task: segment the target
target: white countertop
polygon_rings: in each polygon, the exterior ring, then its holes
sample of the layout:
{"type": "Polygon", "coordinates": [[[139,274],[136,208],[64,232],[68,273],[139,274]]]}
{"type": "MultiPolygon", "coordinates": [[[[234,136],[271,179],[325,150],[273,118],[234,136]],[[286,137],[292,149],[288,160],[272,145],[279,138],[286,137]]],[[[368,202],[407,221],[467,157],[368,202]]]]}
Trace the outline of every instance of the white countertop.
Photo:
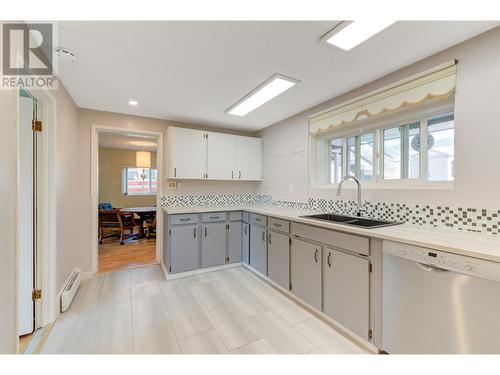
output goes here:
{"type": "Polygon", "coordinates": [[[313,214],[319,212],[296,210],[270,206],[248,205],[249,206],[204,206],[182,207],[166,207],[163,211],[169,214],[179,214],[226,211],[246,211],[326,228],[333,229],[347,233],[355,234],[399,242],[412,245],[425,247],[457,254],[465,255],[482,259],[500,262],[500,236],[496,235],[477,233],[462,231],[452,228],[437,228],[406,223],[405,224],[372,229],[362,228],[305,218],[300,216],[313,214]]]}

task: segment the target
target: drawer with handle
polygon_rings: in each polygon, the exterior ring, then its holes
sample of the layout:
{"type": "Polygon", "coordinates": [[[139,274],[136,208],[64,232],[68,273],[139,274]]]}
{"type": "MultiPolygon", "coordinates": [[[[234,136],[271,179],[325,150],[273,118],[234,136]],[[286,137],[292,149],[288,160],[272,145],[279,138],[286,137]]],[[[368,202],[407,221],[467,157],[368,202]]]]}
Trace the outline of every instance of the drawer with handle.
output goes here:
{"type": "Polygon", "coordinates": [[[271,217],[269,217],[268,220],[268,228],[274,230],[289,233],[289,228],[290,226],[288,221],[271,217]]]}
{"type": "Polygon", "coordinates": [[[213,212],[211,213],[203,213],[202,216],[202,221],[203,223],[212,222],[217,222],[226,221],[226,212],[213,212]]]}
{"type": "Polygon", "coordinates": [[[169,220],[170,224],[173,225],[189,224],[198,223],[198,215],[196,214],[176,214],[174,215],[170,215],[169,220]]]}
{"type": "Polygon", "coordinates": [[[252,213],[250,215],[250,223],[255,225],[266,226],[267,226],[267,218],[266,216],[252,213]]]}

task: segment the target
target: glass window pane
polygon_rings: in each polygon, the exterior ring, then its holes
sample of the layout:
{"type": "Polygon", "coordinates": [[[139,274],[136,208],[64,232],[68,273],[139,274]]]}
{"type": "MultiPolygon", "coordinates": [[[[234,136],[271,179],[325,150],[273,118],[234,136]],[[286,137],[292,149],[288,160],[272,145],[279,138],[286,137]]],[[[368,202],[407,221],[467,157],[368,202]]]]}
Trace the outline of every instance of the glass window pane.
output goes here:
{"type": "Polygon", "coordinates": [[[151,181],[151,192],[156,192],[157,190],[157,170],[155,169],[151,169],[150,175],[151,181]]]}
{"type": "Polygon", "coordinates": [[[330,183],[336,183],[340,181],[342,177],[342,139],[331,139],[330,150],[330,183]]]}
{"type": "Polygon", "coordinates": [[[394,128],[386,129],[384,131],[383,149],[384,157],[383,156],[384,164],[384,179],[397,179],[401,178],[401,129],[398,127],[394,128]]]}
{"type": "Polygon", "coordinates": [[[373,133],[367,133],[369,134],[364,134],[360,136],[360,173],[359,177],[363,180],[371,180],[373,177],[373,147],[374,137],[373,133]]]}
{"type": "Polygon", "coordinates": [[[347,138],[347,168],[346,175],[352,175],[357,176],[356,169],[356,137],[351,137],[347,138]]]}
{"type": "Polygon", "coordinates": [[[408,178],[419,178],[420,160],[420,123],[413,123],[415,124],[406,125],[408,128],[408,178]]]}
{"type": "Polygon", "coordinates": [[[156,191],[157,181],[157,173],[155,169],[145,168],[127,168],[127,193],[132,195],[135,194],[145,194],[156,191]]]}
{"type": "Polygon", "coordinates": [[[438,119],[442,121],[432,120],[428,121],[428,142],[427,146],[428,150],[428,179],[435,181],[450,181],[454,180],[454,121],[453,116],[438,119]]]}

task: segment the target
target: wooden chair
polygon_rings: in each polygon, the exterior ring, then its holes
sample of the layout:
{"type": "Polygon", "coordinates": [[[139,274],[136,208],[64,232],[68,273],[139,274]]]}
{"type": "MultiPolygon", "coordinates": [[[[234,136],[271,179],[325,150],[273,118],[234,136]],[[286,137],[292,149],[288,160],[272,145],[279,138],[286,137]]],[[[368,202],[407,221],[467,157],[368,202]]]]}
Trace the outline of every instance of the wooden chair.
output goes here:
{"type": "Polygon", "coordinates": [[[118,217],[120,225],[120,245],[124,245],[124,240],[131,237],[135,236],[134,231],[136,227],[140,233],[141,231],[140,225],[136,223],[133,213],[122,212],[120,210],[118,213],[118,217]],[[130,231],[130,234],[125,234],[126,230],[130,231]]]}
{"type": "Polygon", "coordinates": [[[120,237],[121,228],[120,223],[118,216],[119,209],[113,209],[109,210],[98,210],[99,236],[99,244],[102,244],[102,239],[115,236],[120,237]],[[104,230],[109,230],[112,232],[104,236],[104,230]]]}
{"type": "Polygon", "coordinates": [[[152,217],[146,217],[144,221],[145,230],[146,234],[146,238],[148,239],[152,236],[156,237],[156,214],[154,214],[150,216],[152,217]]]}

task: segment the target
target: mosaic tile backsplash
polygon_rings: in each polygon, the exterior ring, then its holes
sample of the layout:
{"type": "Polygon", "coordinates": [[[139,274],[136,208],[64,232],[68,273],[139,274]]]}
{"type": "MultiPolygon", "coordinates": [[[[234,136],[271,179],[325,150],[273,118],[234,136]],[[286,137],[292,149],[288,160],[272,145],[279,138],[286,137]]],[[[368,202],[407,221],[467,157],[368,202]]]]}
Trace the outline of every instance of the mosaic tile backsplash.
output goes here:
{"type": "MultiPolygon", "coordinates": [[[[407,222],[419,225],[426,225],[436,227],[449,227],[461,230],[494,234],[499,234],[500,220],[500,210],[427,205],[415,204],[415,205],[396,203],[372,202],[364,201],[365,215],[371,217],[383,220],[393,220],[407,222]]],[[[264,205],[303,210],[310,210],[320,212],[332,212],[349,215],[355,215],[357,211],[357,203],[353,201],[321,199],[312,198],[303,203],[274,200],[269,195],[187,195],[183,196],[162,196],[162,207],[211,206],[252,205],[264,205]]]]}

